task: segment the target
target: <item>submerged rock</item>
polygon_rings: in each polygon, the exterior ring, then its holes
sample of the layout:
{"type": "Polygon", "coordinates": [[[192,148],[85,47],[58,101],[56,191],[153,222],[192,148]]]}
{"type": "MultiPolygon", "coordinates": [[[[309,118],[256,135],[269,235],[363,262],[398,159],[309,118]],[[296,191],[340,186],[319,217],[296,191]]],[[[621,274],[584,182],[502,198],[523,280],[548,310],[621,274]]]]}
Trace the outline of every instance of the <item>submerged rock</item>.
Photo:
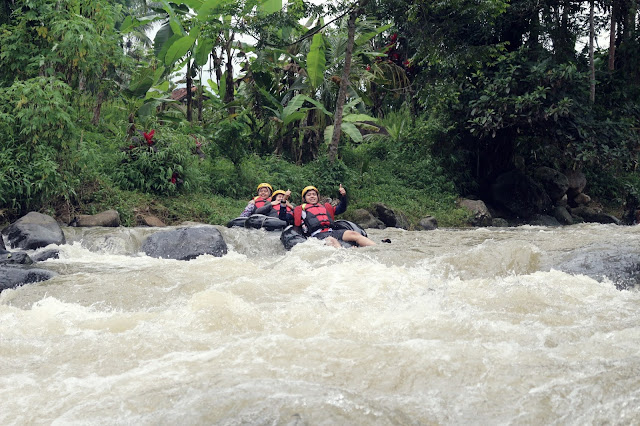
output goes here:
{"type": "Polygon", "coordinates": [[[59,257],[59,250],[53,249],[49,249],[51,250],[45,250],[41,252],[32,254],[31,257],[34,262],[39,262],[44,261],[50,259],[58,259],[59,257]]]}
{"type": "Polygon", "coordinates": [[[57,275],[54,272],[42,269],[29,268],[20,266],[0,266],[0,291],[13,288],[27,284],[45,281],[57,275]]]}
{"type": "Polygon", "coordinates": [[[159,258],[182,260],[190,260],[204,254],[209,254],[217,257],[221,257],[227,253],[227,246],[219,230],[213,226],[209,225],[203,226],[187,227],[157,232],[149,236],[142,245],[142,251],[149,256],[159,258]]]}
{"type": "Polygon", "coordinates": [[[34,262],[32,258],[25,252],[19,251],[13,252],[1,249],[0,250],[0,265],[14,264],[28,265],[34,262]]]}
{"type": "Polygon", "coordinates": [[[554,265],[554,268],[572,274],[580,274],[588,276],[599,281],[606,279],[611,280],[617,288],[622,290],[640,286],[640,260],[635,252],[631,251],[627,253],[620,249],[586,247],[586,248],[571,252],[563,261],[558,264],[554,265]]]}

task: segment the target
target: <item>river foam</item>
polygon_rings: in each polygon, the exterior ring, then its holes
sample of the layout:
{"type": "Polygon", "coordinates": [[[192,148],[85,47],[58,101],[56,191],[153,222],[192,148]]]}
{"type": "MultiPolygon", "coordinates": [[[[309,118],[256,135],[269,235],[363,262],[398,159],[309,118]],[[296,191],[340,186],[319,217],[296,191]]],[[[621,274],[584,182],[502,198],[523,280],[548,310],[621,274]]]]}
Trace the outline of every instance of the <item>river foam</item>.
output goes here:
{"type": "Polygon", "coordinates": [[[149,229],[119,229],[67,230],[69,244],[60,247],[60,258],[42,264],[60,274],[52,280],[0,293],[0,423],[5,424],[308,424],[632,424],[640,421],[640,360],[639,293],[634,287],[633,274],[625,291],[616,282],[629,260],[639,256],[636,227],[585,225],[557,229],[534,227],[431,231],[371,230],[372,239],[390,238],[393,243],[362,249],[333,249],[313,240],[286,252],[275,234],[259,231],[221,229],[231,249],[225,257],[202,256],[189,262],[148,258],[138,251],[149,229]]]}

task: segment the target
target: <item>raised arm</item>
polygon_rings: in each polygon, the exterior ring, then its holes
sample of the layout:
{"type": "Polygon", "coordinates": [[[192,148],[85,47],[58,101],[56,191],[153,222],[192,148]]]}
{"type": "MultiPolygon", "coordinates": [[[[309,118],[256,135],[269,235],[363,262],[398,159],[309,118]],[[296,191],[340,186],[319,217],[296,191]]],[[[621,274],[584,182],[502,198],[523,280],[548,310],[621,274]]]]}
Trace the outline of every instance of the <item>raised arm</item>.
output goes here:
{"type": "Polygon", "coordinates": [[[341,183],[339,189],[340,196],[340,200],[338,205],[336,206],[334,214],[338,215],[345,212],[347,208],[348,203],[346,193],[346,191],[342,185],[341,183]]]}

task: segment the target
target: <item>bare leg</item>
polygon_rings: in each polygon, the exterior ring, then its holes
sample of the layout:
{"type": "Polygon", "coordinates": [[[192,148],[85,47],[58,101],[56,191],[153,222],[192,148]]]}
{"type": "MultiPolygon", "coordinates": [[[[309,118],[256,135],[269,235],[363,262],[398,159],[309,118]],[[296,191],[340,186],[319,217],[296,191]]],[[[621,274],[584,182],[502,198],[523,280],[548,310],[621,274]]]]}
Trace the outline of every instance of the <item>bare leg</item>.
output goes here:
{"type": "Polygon", "coordinates": [[[361,247],[375,245],[375,242],[355,231],[348,230],[344,232],[343,237],[342,237],[344,241],[352,241],[357,243],[361,247]]]}

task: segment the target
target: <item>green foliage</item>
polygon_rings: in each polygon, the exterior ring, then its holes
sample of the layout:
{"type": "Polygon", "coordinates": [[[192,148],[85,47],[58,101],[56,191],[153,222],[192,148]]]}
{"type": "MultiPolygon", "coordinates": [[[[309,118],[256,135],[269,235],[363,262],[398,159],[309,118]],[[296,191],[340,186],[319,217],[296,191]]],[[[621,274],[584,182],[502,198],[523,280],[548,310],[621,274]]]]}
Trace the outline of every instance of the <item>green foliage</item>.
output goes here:
{"type": "Polygon", "coordinates": [[[2,132],[2,148],[0,158],[0,203],[18,213],[34,208],[59,196],[68,197],[74,192],[74,157],[69,149],[76,137],[76,128],[72,120],[73,111],[70,105],[70,89],[66,84],[51,78],[38,77],[33,79],[14,82],[9,88],[0,88],[0,132],[2,132]]]}
{"type": "Polygon", "coordinates": [[[115,167],[112,176],[113,181],[121,188],[125,190],[138,190],[158,194],[168,194],[199,189],[191,187],[200,185],[199,176],[190,169],[195,168],[196,157],[192,152],[193,139],[186,136],[175,135],[167,131],[160,136],[154,134],[153,145],[149,145],[146,140],[133,139],[129,145],[124,147],[118,156],[119,162],[115,167]]]}
{"type": "Polygon", "coordinates": [[[248,137],[248,127],[242,120],[228,119],[222,121],[214,128],[214,132],[209,137],[213,144],[208,150],[210,154],[214,149],[229,159],[235,164],[239,164],[244,156],[249,152],[250,144],[248,137]]]}

